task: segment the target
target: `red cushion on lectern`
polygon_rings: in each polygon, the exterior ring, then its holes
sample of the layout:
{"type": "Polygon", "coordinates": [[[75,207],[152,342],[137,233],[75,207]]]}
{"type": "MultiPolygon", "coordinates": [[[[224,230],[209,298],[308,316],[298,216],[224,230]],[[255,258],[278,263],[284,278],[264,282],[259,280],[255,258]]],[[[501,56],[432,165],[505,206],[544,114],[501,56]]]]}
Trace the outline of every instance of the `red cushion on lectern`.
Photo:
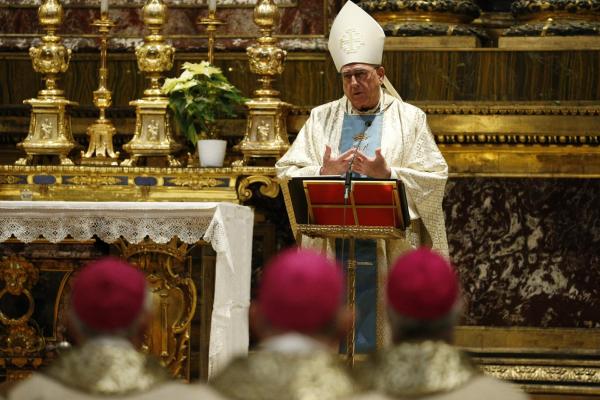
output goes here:
{"type": "Polygon", "coordinates": [[[344,185],[337,182],[333,184],[327,183],[307,183],[306,187],[310,195],[310,201],[312,205],[319,204],[344,204],[344,185]]]}
{"type": "Polygon", "coordinates": [[[395,183],[385,184],[372,184],[365,182],[355,182],[353,188],[353,195],[355,204],[360,205],[366,204],[371,205],[389,205],[394,204],[395,183]]]}
{"type": "Polygon", "coordinates": [[[391,208],[357,208],[357,216],[359,225],[364,226],[376,226],[395,227],[398,225],[396,217],[396,213],[395,209],[391,208]]]}
{"type": "Polygon", "coordinates": [[[396,192],[396,182],[375,183],[367,181],[353,181],[352,197],[347,205],[345,215],[343,211],[344,199],[344,184],[340,181],[332,182],[305,182],[309,206],[313,217],[311,223],[319,225],[350,225],[373,226],[401,227],[402,221],[396,209],[397,203],[396,192]],[[352,206],[352,202],[356,210],[356,221],[352,206]]]}
{"type": "Polygon", "coordinates": [[[355,225],[354,215],[351,208],[346,208],[346,213],[345,220],[343,212],[344,208],[333,208],[325,207],[327,208],[314,207],[313,209],[314,223],[320,225],[355,225]]]}

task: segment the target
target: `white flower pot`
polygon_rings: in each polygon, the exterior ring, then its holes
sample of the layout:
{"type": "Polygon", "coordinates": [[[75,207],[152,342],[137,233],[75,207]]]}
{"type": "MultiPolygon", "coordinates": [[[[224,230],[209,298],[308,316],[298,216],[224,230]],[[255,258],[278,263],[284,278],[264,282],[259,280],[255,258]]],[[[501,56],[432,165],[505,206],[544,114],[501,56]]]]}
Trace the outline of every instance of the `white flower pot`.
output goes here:
{"type": "Polygon", "coordinates": [[[221,167],[223,166],[226,150],[227,143],[225,140],[213,139],[205,139],[197,141],[200,166],[203,167],[221,167]]]}

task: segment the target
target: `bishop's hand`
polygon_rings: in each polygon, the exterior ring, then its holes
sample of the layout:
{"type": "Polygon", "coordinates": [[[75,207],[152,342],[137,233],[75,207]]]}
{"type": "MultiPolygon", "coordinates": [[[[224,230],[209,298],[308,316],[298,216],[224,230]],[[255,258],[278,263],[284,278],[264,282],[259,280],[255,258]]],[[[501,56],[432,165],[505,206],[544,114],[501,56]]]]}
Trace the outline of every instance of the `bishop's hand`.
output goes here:
{"type": "Polygon", "coordinates": [[[357,151],[352,170],[358,173],[372,178],[385,179],[390,178],[391,174],[391,170],[388,166],[386,161],[381,154],[381,148],[376,148],[374,157],[368,157],[359,150],[357,151]]]}
{"type": "Polygon", "coordinates": [[[324,154],[323,159],[323,164],[320,170],[320,175],[341,175],[347,172],[349,167],[350,162],[355,152],[355,148],[351,148],[337,157],[331,157],[332,150],[330,146],[326,145],[324,154]]]}

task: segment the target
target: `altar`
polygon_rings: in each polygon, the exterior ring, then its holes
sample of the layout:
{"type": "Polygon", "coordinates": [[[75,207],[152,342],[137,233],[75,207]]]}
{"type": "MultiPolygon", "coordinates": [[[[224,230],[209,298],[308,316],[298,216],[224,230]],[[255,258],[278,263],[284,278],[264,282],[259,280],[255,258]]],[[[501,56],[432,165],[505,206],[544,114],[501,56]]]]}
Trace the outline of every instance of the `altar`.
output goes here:
{"type": "MultiPolygon", "coordinates": [[[[5,289],[0,292],[0,321],[9,332],[7,339],[12,345],[13,355],[4,360],[7,370],[35,368],[57,348],[64,333],[65,301],[69,295],[71,277],[77,273],[77,267],[69,266],[85,264],[84,260],[77,260],[75,264],[48,264],[30,252],[27,257],[3,243],[93,243],[95,239],[111,245],[111,253],[124,258],[146,273],[155,306],[155,319],[144,343],[145,350],[156,355],[175,375],[190,378],[190,346],[200,339],[192,337],[208,329],[205,346],[206,371],[200,374],[207,376],[223,367],[232,357],[247,352],[249,339],[247,313],[249,304],[253,224],[255,216],[249,207],[228,203],[204,202],[88,202],[66,201],[0,201],[0,238],[4,259],[0,268],[0,279],[5,281],[5,289]],[[42,304],[34,293],[43,271],[56,272],[60,270],[64,272],[57,281],[59,287],[54,296],[45,293],[43,297],[49,304],[42,304]],[[191,256],[192,250],[202,243],[209,244],[216,254],[214,266],[214,286],[204,261],[199,265],[191,256]],[[39,308],[54,311],[50,331],[42,332],[43,322],[35,320],[39,308]],[[193,332],[192,321],[198,307],[200,312],[200,332],[193,332]],[[202,268],[200,283],[195,280],[194,268],[202,268]]],[[[4,349],[8,349],[7,343],[1,343],[4,349]]]]}

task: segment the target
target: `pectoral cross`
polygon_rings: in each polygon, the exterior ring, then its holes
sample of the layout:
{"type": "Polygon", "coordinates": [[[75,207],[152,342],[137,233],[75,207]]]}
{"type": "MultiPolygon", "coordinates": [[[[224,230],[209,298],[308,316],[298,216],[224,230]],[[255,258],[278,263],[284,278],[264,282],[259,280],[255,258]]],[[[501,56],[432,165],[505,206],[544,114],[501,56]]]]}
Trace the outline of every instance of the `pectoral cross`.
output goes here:
{"type": "Polygon", "coordinates": [[[362,141],[367,138],[366,132],[363,132],[358,134],[353,137],[353,141],[362,141]]]}
{"type": "Polygon", "coordinates": [[[353,137],[354,142],[357,149],[364,152],[367,148],[368,147],[368,143],[361,147],[361,143],[365,140],[367,139],[368,135],[364,132],[360,133],[353,137]]]}

